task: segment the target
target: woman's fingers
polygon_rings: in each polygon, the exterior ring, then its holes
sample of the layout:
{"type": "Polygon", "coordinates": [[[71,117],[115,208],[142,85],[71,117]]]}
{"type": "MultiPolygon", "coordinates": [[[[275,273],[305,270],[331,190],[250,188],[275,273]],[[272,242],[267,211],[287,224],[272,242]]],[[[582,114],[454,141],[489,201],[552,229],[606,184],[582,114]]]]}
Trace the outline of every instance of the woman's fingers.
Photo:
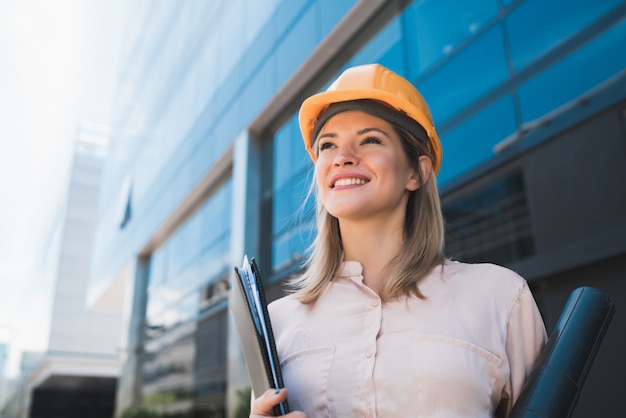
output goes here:
{"type": "MultiPolygon", "coordinates": [[[[273,389],[268,390],[253,402],[250,418],[256,418],[270,416],[274,416],[273,413],[274,408],[277,404],[286,400],[289,391],[285,388],[279,390],[273,389]]],[[[306,418],[305,414],[299,411],[289,412],[285,417],[294,418],[306,418]]]]}
{"type": "Polygon", "coordinates": [[[253,416],[257,415],[260,416],[273,416],[273,409],[276,404],[285,400],[287,395],[287,390],[285,389],[278,391],[278,393],[276,389],[269,389],[253,402],[251,414],[253,416]]]}

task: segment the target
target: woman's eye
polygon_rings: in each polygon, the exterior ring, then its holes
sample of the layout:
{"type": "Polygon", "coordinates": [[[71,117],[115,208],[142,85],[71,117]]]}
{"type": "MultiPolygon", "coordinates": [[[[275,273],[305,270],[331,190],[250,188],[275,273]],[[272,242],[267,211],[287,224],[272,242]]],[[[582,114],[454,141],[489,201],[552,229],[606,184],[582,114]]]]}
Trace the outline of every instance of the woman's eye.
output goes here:
{"type": "Polygon", "coordinates": [[[379,138],[375,137],[368,137],[363,140],[362,144],[379,144],[382,142],[379,138]]]}
{"type": "Polygon", "coordinates": [[[320,151],[333,147],[333,144],[330,142],[323,142],[319,144],[319,149],[320,151]]]}

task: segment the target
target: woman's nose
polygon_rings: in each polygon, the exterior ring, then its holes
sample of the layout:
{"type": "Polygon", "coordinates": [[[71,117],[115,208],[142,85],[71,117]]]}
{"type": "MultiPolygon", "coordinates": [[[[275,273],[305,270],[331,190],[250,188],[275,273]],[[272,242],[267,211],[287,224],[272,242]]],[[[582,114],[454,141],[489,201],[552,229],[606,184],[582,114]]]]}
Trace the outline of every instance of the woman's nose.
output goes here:
{"type": "Polygon", "coordinates": [[[355,154],[352,149],[346,148],[340,148],[335,157],[334,164],[337,166],[353,165],[357,163],[357,158],[355,154]]]}

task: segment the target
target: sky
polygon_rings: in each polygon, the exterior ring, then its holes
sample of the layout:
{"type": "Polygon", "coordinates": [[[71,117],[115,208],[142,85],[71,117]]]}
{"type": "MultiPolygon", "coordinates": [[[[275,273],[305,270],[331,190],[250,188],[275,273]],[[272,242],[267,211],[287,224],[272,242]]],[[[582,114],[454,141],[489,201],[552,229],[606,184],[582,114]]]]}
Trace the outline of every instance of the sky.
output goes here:
{"type": "Polygon", "coordinates": [[[8,356],[4,376],[16,377],[22,351],[45,351],[48,343],[52,297],[55,282],[61,221],[67,190],[73,144],[77,127],[81,121],[109,124],[119,70],[120,49],[126,22],[129,0],[0,0],[0,342],[8,345],[8,356]]]}

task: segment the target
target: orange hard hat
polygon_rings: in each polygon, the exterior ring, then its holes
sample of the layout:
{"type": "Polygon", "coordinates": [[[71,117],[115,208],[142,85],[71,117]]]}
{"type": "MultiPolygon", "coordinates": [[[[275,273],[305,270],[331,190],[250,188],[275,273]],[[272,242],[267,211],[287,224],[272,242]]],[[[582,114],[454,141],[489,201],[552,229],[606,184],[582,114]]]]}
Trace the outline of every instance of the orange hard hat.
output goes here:
{"type": "Polygon", "coordinates": [[[433,172],[438,173],[442,159],[442,152],[440,140],[436,132],[430,111],[422,96],[412,84],[402,77],[379,64],[367,64],[346,69],[330,86],[325,92],[316,94],[308,98],[302,103],[299,114],[299,123],[306,149],[315,163],[316,156],[313,150],[314,132],[318,131],[322,126],[317,126],[321,116],[330,105],[335,103],[355,101],[366,99],[381,102],[406,115],[424,129],[433,152],[433,172]]]}

